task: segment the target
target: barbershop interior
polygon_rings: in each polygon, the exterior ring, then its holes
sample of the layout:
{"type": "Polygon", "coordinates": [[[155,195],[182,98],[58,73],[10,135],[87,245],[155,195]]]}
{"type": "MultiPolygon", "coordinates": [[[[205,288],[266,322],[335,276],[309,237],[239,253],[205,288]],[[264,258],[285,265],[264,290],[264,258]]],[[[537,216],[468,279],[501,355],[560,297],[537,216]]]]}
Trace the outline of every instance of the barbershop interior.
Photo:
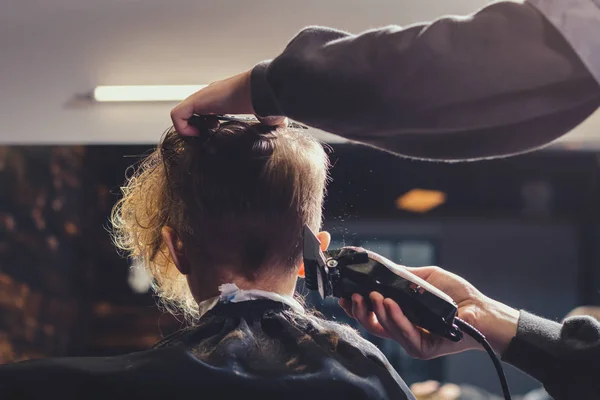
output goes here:
{"type": "MultiPolygon", "coordinates": [[[[489,3],[485,0],[315,0],[293,1],[188,0],[104,1],[79,0],[27,1],[7,0],[0,11],[0,319],[0,365],[55,357],[109,357],[148,350],[163,338],[186,328],[188,321],[162,307],[153,289],[155,283],[141,260],[116,249],[111,233],[111,211],[120,198],[125,179],[155,148],[172,123],[169,113],[178,103],[202,87],[234,75],[281,53],[291,38],[306,26],[328,26],[354,33],[390,25],[408,26],[419,21],[431,21],[443,15],[467,15],[489,3]]],[[[373,251],[397,264],[410,267],[438,266],[467,280],[482,293],[509,306],[558,322],[579,306],[600,306],[600,111],[592,114],[564,135],[541,148],[513,156],[461,162],[419,160],[351,140],[301,121],[301,129],[324,144],[331,165],[323,210],[323,227],[331,236],[330,250],[352,245],[373,251]]],[[[296,289],[308,308],[319,311],[325,319],[349,325],[382,352],[407,386],[429,381],[476,387],[494,396],[503,395],[495,367],[485,351],[469,351],[424,360],[410,356],[400,343],[371,334],[339,306],[337,297],[322,298],[299,278],[296,289]]],[[[540,382],[507,362],[502,365],[513,396],[540,388],[540,382]]]]}

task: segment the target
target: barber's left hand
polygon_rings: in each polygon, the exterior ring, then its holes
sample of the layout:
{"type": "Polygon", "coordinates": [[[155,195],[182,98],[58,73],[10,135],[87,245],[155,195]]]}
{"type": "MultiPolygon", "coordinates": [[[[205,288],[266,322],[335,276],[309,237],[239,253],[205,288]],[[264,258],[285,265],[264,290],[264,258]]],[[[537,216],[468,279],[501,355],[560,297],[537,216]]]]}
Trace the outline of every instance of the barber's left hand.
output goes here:
{"type": "MultiPolygon", "coordinates": [[[[252,104],[251,93],[251,70],[221,81],[217,81],[186,98],[171,111],[171,117],[175,128],[178,133],[185,136],[193,136],[199,134],[193,126],[188,123],[193,114],[205,115],[208,114],[215,114],[219,115],[228,114],[256,114],[252,104]]],[[[283,117],[274,116],[276,117],[259,117],[260,122],[270,125],[285,125],[288,121],[283,117]]]]}

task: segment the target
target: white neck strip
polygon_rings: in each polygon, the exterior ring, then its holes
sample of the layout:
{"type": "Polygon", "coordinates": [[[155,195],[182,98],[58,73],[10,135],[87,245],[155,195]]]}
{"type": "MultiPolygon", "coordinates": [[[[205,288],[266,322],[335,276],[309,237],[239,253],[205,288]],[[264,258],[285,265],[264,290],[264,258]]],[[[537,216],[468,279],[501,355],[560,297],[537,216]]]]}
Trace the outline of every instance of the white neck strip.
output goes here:
{"type": "Polygon", "coordinates": [[[229,284],[224,284],[219,287],[220,295],[203,301],[199,305],[199,316],[201,317],[213,308],[220,302],[225,303],[235,303],[247,301],[266,299],[286,304],[293,310],[303,315],[304,311],[303,306],[296,300],[293,297],[281,295],[277,293],[255,289],[245,290],[239,289],[234,283],[227,283],[229,284]]]}

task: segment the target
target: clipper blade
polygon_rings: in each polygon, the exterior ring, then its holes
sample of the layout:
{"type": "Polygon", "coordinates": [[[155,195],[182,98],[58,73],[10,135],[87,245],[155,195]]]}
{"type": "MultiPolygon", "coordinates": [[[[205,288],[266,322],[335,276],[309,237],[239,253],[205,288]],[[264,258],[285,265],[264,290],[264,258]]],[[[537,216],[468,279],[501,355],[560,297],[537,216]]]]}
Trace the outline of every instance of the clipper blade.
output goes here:
{"type": "Polygon", "coordinates": [[[310,290],[318,290],[322,298],[326,296],[324,289],[326,283],[322,281],[327,277],[323,276],[326,272],[325,258],[320,247],[320,242],[316,236],[309,227],[305,224],[303,235],[303,256],[305,276],[305,286],[310,290]]]}

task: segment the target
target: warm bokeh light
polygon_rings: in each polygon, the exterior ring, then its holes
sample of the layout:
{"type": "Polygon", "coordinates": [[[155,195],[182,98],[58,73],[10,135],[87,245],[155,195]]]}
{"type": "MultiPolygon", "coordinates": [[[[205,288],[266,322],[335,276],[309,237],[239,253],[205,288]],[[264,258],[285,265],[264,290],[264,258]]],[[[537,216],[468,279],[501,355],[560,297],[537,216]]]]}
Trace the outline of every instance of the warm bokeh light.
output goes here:
{"type": "Polygon", "coordinates": [[[446,201],[446,194],[440,191],[420,189],[413,189],[396,199],[396,206],[401,209],[413,212],[424,213],[442,204],[446,201]]]}

